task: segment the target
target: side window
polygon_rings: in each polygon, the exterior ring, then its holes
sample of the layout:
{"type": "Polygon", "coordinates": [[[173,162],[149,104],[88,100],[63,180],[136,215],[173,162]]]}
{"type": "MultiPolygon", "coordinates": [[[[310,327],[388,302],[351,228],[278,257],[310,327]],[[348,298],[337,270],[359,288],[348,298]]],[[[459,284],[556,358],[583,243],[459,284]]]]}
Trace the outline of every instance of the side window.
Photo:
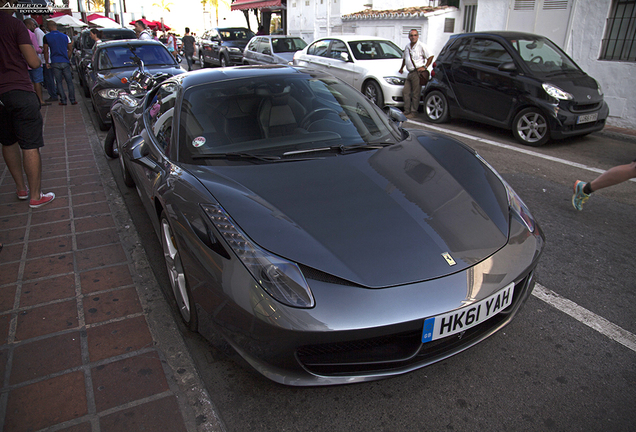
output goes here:
{"type": "Polygon", "coordinates": [[[249,44],[247,49],[250,51],[257,51],[258,41],[258,39],[254,38],[249,44]]]}
{"type": "Polygon", "coordinates": [[[347,53],[348,55],[348,51],[346,46],[344,42],[338,40],[334,40],[332,43],[330,53],[330,57],[336,59],[343,59],[342,55],[343,53],[347,53]]]}
{"type": "Polygon", "coordinates": [[[501,44],[492,40],[475,38],[471,48],[469,57],[471,62],[479,63],[487,66],[496,67],[505,62],[512,62],[513,60],[511,56],[501,44]]]}
{"type": "Polygon", "coordinates": [[[326,57],[327,55],[330,40],[320,40],[322,41],[318,41],[311,45],[307,52],[309,55],[313,55],[317,56],[326,57]]]}
{"type": "Polygon", "coordinates": [[[172,121],[174,114],[174,110],[178,86],[174,83],[170,82],[162,85],[155,95],[148,111],[150,117],[151,131],[155,138],[158,146],[164,154],[169,153],[172,131],[172,121]]]}
{"type": "Polygon", "coordinates": [[[464,38],[451,46],[451,50],[456,52],[454,57],[462,60],[467,61],[470,48],[470,43],[472,40],[472,38],[464,38]]]}

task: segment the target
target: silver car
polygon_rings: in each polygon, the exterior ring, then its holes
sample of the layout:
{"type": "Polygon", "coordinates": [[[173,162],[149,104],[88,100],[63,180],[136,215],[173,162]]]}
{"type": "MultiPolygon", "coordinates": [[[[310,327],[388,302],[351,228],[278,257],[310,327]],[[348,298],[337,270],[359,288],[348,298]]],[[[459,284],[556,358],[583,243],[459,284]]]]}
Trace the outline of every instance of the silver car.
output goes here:
{"type": "Polygon", "coordinates": [[[406,71],[399,73],[402,62],[402,50],[396,45],[392,41],[372,36],[352,35],[322,38],[315,41],[303,50],[294,55],[293,65],[304,66],[325,71],[340,78],[360,91],[378,106],[393,106],[400,107],[404,105],[402,93],[405,80],[407,75],[406,71]]]}
{"type": "Polygon", "coordinates": [[[251,39],[244,51],[243,58],[243,64],[250,65],[290,64],[296,52],[305,48],[307,44],[304,40],[298,37],[283,36],[277,35],[268,35],[266,36],[257,36],[251,39]]]}

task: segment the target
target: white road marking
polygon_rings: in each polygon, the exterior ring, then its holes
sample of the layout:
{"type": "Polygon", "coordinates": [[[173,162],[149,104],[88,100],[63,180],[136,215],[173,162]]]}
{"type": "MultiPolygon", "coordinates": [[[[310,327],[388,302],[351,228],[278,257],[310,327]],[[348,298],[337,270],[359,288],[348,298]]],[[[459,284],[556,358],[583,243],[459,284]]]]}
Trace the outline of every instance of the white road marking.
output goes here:
{"type": "Polygon", "coordinates": [[[532,293],[536,297],[579,321],[609,338],[623,345],[636,353],[636,335],[628,331],[600,316],[599,316],[537,283],[532,293]]]}
{"type": "MultiPolygon", "coordinates": [[[[546,155],[527,149],[513,146],[488,139],[475,136],[460,132],[447,129],[418,121],[408,120],[411,122],[420,126],[437,131],[442,133],[472,140],[491,145],[497,147],[521,153],[540,158],[554,162],[560,163],[568,166],[583,169],[598,174],[604,173],[605,170],[585,165],[559,158],[546,155]]],[[[631,179],[632,182],[636,182],[636,179],[631,179]]]]}
{"type": "MultiPolygon", "coordinates": [[[[532,293],[534,296],[602,334],[607,337],[623,345],[636,353],[636,335],[628,331],[600,316],[580,306],[574,302],[556,293],[537,283],[532,293]]],[[[546,155],[527,149],[516,147],[495,141],[470,135],[465,133],[454,131],[424,123],[410,120],[413,123],[442,133],[472,140],[551,161],[597,173],[602,173],[606,171],[592,167],[566,160],[546,155]]],[[[636,183],[636,178],[630,180],[636,183]]]]}

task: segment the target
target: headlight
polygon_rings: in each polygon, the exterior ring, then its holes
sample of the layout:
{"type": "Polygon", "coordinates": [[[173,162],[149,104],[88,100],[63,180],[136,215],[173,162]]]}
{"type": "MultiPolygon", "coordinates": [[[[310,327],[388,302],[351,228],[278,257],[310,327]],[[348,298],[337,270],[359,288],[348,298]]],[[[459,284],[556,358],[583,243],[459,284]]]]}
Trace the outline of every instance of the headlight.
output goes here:
{"type": "Polygon", "coordinates": [[[571,100],[574,98],[570,93],[566,92],[559,88],[551,84],[543,83],[542,86],[548,95],[556,99],[561,100],[571,100]]]}
{"type": "Polygon", "coordinates": [[[98,90],[98,95],[103,98],[106,99],[116,99],[119,95],[121,92],[125,92],[125,90],[121,89],[104,89],[99,91],[98,90]]]}
{"type": "Polygon", "coordinates": [[[597,85],[597,89],[600,96],[603,96],[603,93],[601,85],[596,80],[597,85]]]}
{"type": "Polygon", "coordinates": [[[242,50],[238,48],[234,47],[230,47],[229,50],[235,52],[242,52],[242,50]]]}
{"type": "Polygon", "coordinates": [[[289,306],[301,308],[312,308],[315,303],[310,289],[299,267],[294,263],[272,254],[261,248],[250,240],[247,236],[232,220],[222,207],[215,205],[201,205],[204,211],[229,245],[254,278],[268,294],[278,301],[289,306]]]}
{"type": "Polygon", "coordinates": [[[515,217],[523,223],[532,234],[537,226],[534,218],[525,204],[512,188],[490,164],[477,154],[476,157],[482,161],[500,180],[503,184],[506,190],[508,200],[509,208],[514,218],[515,217]]]}
{"type": "Polygon", "coordinates": [[[388,77],[384,77],[384,80],[388,83],[392,85],[404,85],[405,83],[405,78],[399,77],[390,76],[388,77]]]}

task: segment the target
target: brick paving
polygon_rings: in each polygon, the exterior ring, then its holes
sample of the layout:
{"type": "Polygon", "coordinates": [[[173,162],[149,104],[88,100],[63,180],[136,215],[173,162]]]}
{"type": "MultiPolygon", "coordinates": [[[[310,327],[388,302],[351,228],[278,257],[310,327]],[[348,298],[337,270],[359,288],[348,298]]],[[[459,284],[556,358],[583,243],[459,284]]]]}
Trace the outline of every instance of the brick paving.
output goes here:
{"type": "MultiPolygon", "coordinates": [[[[148,287],[139,287],[136,260],[127,252],[120,238],[120,232],[104,180],[109,173],[100,174],[98,146],[85,110],[81,105],[43,107],[45,145],[41,150],[43,165],[42,190],[56,192],[55,201],[38,209],[30,209],[27,202],[16,199],[15,185],[4,163],[0,159],[0,242],[5,243],[0,258],[0,432],[45,431],[195,431],[224,429],[211,409],[204,389],[198,387],[197,374],[191,363],[174,363],[174,350],[182,362],[184,347],[164,340],[164,330],[158,331],[149,312],[158,306],[144,307],[144,302],[153,301],[167,306],[160,294],[149,300],[144,295],[148,287]],[[208,404],[207,411],[195,407],[208,404]],[[178,375],[189,375],[185,381],[178,375]]],[[[179,333],[170,313],[163,315],[162,328],[168,327],[179,333]]]]}

